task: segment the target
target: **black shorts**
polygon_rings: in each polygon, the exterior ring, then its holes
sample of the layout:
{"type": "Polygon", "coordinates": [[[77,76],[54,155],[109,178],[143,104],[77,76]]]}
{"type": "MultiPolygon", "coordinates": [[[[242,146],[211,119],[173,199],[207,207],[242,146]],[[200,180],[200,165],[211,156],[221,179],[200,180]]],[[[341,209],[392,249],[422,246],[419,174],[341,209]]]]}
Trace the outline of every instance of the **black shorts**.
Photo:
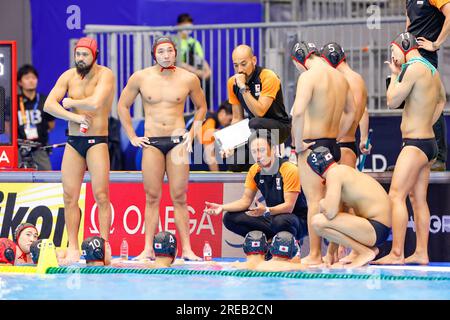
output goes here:
{"type": "Polygon", "coordinates": [[[90,148],[95,145],[103,143],[108,144],[108,137],[106,136],[68,136],[67,143],[71,146],[84,158],[86,158],[87,153],[90,148]]]}
{"type": "Polygon", "coordinates": [[[390,232],[390,228],[383,224],[377,221],[371,219],[367,219],[374,229],[376,234],[376,241],[375,246],[378,246],[382,244],[386,241],[389,236],[390,232]]]}
{"type": "Polygon", "coordinates": [[[148,137],[149,141],[149,143],[148,144],[160,150],[163,155],[166,156],[168,152],[174,148],[174,147],[183,142],[183,136],[166,136],[164,137],[148,137]]]}
{"type": "Polygon", "coordinates": [[[438,154],[438,148],[437,143],[435,138],[425,139],[410,139],[406,138],[404,139],[403,140],[402,149],[406,146],[414,146],[418,148],[427,156],[428,160],[429,161],[430,161],[436,158],[438,154]]]}
{"type": "Polygon", "coordinates": [[[342,148],[347,148],[351,150],[352,150],[356,157],[357,155],[358,157],[358,150],[357,146],[356,141],[352,141],[354,142],[338,142],[339,147],[342,148]]]}
{"type": "Polygon", "coordinates": [[[308,148],[311,150],[313,150],[318,147],[322,146],[328,148],[333,156],[334,160],[339,163],[341,157],[341,153],[340,148],[335,138],[321,138],[319,139],[304,139],[305,144],[306,143],[314,142],[316,143],[308,148]]]}

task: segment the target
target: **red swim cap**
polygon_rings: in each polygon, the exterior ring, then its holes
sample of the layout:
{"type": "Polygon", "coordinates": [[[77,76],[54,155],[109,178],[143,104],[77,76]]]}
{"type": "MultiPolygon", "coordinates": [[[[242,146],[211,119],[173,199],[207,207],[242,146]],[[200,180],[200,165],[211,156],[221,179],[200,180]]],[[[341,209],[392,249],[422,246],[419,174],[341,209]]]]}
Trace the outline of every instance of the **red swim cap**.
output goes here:
{"type": "Polygon", "coordinates": [[[19,239],[21,234],[25,229],[30,228],[34,228],[38,233],[36,226],[30,223],[22,223],[17,226],[13,235],[13,238],[14,242],[18,244],[19,239]]]}
{"type": "Polygon", "coordinates": [[[76,45],[74,50],[75,50],[80,47],[88,48],[91,51],[95,61],[98,51],[97,43],[95,39],[86,37],[82,37],[84,38],[79,39],[76,45]]]}
{"type": "Polygon", "coordinates": [[[152,48],[152,56],[155,61],[156,61],[156,52],[157,48],[160,44],[167,43],[171,44],[173,47],[175,51],[175,55],[177,55],[177,50],[176,45],[172,39],[170,37],[166,36],[158,36],[154,41],[152,48]]]}

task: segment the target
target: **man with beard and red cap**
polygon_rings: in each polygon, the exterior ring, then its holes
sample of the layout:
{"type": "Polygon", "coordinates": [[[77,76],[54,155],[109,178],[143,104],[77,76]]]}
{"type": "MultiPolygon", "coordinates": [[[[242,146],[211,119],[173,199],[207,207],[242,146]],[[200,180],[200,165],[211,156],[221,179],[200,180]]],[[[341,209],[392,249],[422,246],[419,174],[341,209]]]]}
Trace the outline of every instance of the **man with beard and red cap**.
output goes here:
{"type": "Polygon", "coordinates": [[[186,194],[189,176],[189,152],[192,152],[192,140],[201,128],[207,109],[205,97],[200,85],[199,79],[195,74],[175,66],[177,51],[174,43],[167,35],[155,39],[152,49],[152,55],[157,64],[150,67],[136,72],[130,77],[126,86],[122,92],[118,104],[118,113],[123,127],[133,146],[143,148],[142,168],[144,187],[146,195],[145,220],[145,245],[144,249],[137,259],[154,258],[153,237],[158,227],[161,192],[164,175],[167,172],[175,214],[175,221],[182,244],[182,258],[192,260],[201,260],[192,250],[190,242],[189,227],[189,214],[187,209],[186,194]],[[145,137],[138,137],[132,125],[130,113],[130,108],[136,97],[140,94],[143,102],[145,115],[145,137]],[[194,123],[188,133],[185,129],[184,110],[185,101],[189,95],[196,108],[194,123]]]}
{"type": "Polygon", "coordinates": [[[111,222],[111,212],[109,198],[109,175],[110,165],[108,147],[108,120],[115,92],[115,77],[109,68],[96,64],[98,54],[97,43],[93,38],[81,38],[77,43],[74,51],[75,67],[68,70],[60,76],[46,101],[44,110],[56,117],[68,121],[69,133],[61,168],[64,193],[65,219],[67,226],[69,242],[65,263],[69,264],[79,261],[80,255],[78,236],[81,216],[78,201],[85,171],[87,166],[90,174],[94,198],[98,207],[101,237],[107,242],[107,254],[110,254],[108,241],[111,222]],[[64,98],[67,92],[68,98],[64,98]]]}

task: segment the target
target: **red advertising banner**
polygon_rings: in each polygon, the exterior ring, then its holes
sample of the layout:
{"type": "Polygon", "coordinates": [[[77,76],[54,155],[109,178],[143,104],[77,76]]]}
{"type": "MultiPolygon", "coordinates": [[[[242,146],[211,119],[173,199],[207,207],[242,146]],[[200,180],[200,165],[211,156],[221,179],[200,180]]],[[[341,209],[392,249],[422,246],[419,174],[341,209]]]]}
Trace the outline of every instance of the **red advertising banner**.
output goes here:
{"type": "MultiPolygon", "coordinates": [[[[145,194],[142,183],[111,183],[110,188],[110,197],[112,209],[112,226],[110,232],[110,241],[113,255],[120,256],[120,246],[125,237],[128,243],[130,256],[135,256],[141,253],[144,247],[145,194]]],[[[188,189],[188,207],[190,222],[190,238],[193,251],[199,256],[203,257],[203,247],[206,240],[210,243],[213,253],[213,257],[220,257],[222,249],[222,216],[210,216],[203,213],[204,201],[223,203],[223,183],[190,183],[188,189]]],[[[162,190],[162,196],[160,208],[160,219],[158,231],[170,231],[176,235],[179,250],[177,255],[181,255],[181,244],[174,220],[174,209],[170,198],[169,185],[164,183],[162,190]]],[[[86,189],[86,205],[84,231],[84,238],[99,234],[98,211],[93,197],[91,184],[88,182],[86,189]]]]}
{"type": "Polygon", "coordinates": [[[4,145],[0,146],[0,168],[6,168],[10,169],[13,168],[17,168],[17,153],[18,155],[17,147],[11,146],[2,146],[4,145]]]}

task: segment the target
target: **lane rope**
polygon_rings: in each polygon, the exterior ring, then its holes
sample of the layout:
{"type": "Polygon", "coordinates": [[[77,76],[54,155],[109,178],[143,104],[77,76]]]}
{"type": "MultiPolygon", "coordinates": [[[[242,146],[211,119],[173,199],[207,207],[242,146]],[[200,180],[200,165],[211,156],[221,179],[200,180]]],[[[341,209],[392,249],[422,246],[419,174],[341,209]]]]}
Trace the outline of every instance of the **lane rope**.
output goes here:
{"type": "Polygon", "coordinates": [[[46,272],[48,274],[71,274],[75,273],[86,274],[138,274],[155,275],[204,276],[220,276],[243,277],[281,278],[290,279],[341,279],[364,280],[375,280],[396,281],[407,280],[430,281],[450,281],[450,277],[440,276],[418,276],[406,275],[402,276],[396,275],[366,274],[345,274],[323,273],[295,272],[263,272],[259,271],[227,270],[196,270],[174,269],[155,269],[123,268],[95,267],[78,268],[68,267],[49,267],[46,272]]]}

